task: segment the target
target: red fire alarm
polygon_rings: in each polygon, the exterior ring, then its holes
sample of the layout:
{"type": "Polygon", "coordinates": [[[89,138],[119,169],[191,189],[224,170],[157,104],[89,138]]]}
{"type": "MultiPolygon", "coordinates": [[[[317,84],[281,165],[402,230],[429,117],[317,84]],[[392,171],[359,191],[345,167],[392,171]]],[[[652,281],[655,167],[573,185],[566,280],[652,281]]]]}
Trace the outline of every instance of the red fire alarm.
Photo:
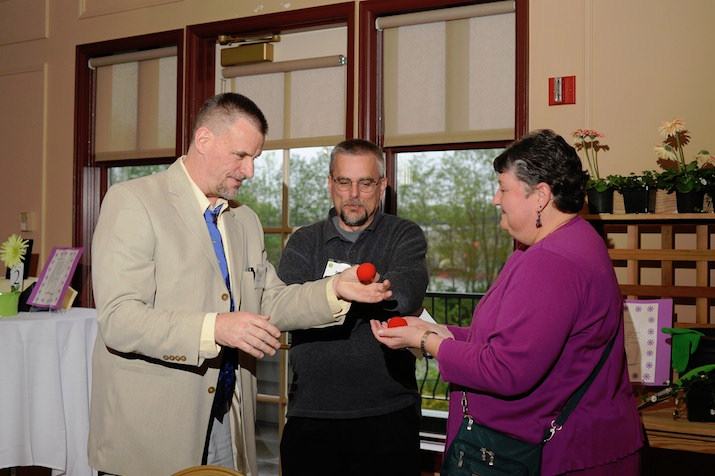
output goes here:
{"type": "Polygon", "coordinates": [[[575,104],[575,76],[566,76],[562,77],[557,77],[549,78],[549,106],[568,104],[575,104]]]}

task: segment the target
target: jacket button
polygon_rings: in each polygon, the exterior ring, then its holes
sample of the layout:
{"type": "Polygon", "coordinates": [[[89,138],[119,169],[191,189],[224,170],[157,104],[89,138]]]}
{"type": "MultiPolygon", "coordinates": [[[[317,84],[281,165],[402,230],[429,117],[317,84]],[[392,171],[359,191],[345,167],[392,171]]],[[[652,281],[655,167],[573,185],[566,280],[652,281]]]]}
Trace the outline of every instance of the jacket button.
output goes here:
{"type": "Polygon", "coordinates": [[[215,391],[215,387],[210,387],[209,386],[208,391],[209,394],[213,394],[215,391]]]}
{"type": "Polygon", "coordinates": [[[227,301],[229,299],[229,295],[227,293],[223,293],[221,296],[221,298],[223,301],[227,301]]]}

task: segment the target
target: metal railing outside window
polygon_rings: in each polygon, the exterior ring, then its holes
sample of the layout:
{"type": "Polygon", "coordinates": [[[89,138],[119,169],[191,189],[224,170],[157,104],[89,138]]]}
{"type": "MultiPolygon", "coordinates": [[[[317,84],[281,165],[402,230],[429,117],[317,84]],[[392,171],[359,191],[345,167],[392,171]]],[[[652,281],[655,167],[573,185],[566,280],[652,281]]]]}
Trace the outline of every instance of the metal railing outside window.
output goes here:
{"type": "MultiPolygon", "coordinates": [[[[423,306],[438,323],[462,326],[470,325],[474,309],[484,294],[483,293],[426,292],[423,306]]],[[[448,384],[443,381],[439,373],[438,362],[424,359],[418,362],[416,373],[418,386],[422,397],[422,409],[447,410],[448,400],[448,384]]]]}
{"type": "MultiPolygon", "coordinates": [[[[422,449],[439,453],[443,451],[446,422],[449,400],[449,384],[443,381],[439,372],[438,361],[423,359],[417,361],[416,370],[416,377],[419,390],[422,397],[422,417],[420,434],[422,449]]],[[[427,292],[423,304],[424,308],[438,323],[462,326],[468,326],[471,322],[474,310],[484,293],[431,292],[427,292]]]]}

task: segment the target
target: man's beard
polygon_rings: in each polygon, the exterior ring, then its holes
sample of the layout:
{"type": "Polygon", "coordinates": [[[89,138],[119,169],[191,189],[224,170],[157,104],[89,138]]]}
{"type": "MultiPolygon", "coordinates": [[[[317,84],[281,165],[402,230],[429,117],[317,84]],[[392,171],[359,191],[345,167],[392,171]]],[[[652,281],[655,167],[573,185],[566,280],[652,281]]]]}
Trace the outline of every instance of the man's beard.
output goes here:
{"type": "Polygon", "coordinates": [[[345,225],[356,227],[364,225],[367,221],[369,217],[366,209],[361,202],[348,202],[341,208],[340,213],[340,217],[343,223],[347,224],[345,225]],[[359,216],[348,217],[344,210],[344,206],[349,206],[360,205],[363,207],[364,213],[359,216]]]}
{"type": "MultiPolygon", "coordinates": [[[[226,186],[226,180],[217,187],[217,195],[222,198],[226,200],[232,200],[238,195],[238,191],[240,187],[240,185],[234,188],[226,186]]],[[[246,177],[238,177],[240,178],[233,177],[229,177],[235,180],[239,180],[242,184],[246,177]]]]}
{"type": "Polygon", "coordinates": [[[226,200],[233,200],[238,194],[238,186],[235,190],[224,186],[219,186],[217,192],[218,196],[226,200]]]}

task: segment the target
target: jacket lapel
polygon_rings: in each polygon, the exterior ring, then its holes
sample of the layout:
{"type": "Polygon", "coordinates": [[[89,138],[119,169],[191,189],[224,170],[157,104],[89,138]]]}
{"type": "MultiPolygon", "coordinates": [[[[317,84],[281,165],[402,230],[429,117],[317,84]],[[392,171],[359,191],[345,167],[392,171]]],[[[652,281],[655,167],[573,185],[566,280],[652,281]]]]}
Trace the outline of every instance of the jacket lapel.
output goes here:
{"type": "Polygon", "coordinates": [[[210,264],[223,282],[222,275],[204,218],[199,209],[198,204],[190,183],[179,162],[182,158],[179,159],[167,169],[167,188],[170,200],[180,219],[195,238],[210,264]]]}

